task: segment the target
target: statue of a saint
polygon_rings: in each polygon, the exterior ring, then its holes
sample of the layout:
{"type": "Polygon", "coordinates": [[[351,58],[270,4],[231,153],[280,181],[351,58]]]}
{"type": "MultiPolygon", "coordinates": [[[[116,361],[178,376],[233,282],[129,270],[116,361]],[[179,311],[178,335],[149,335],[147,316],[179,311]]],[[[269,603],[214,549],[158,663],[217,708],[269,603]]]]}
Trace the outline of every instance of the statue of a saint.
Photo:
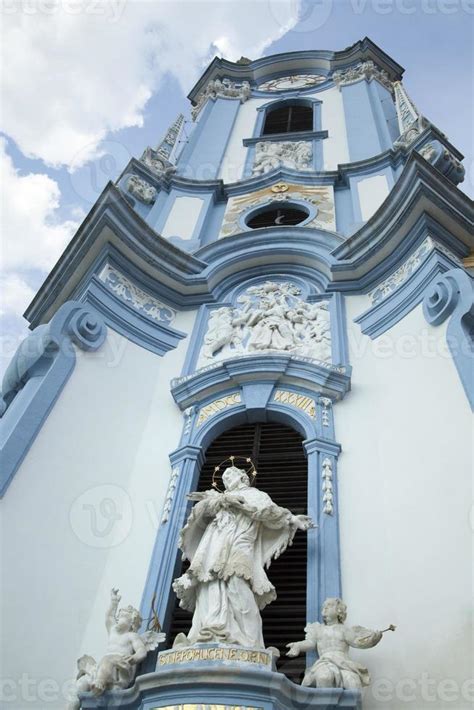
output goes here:
{"type": "Polygon", "coordinates": [[[331,687],[357,689],[370,684],[370,677],[367,668],[361,664],[349,659],[349,648],[368,649],[379,643],[385,631],[395,631],[395,626],[391,625],[383,631],[373,631],[360,626],[348,626],[344,624],[347,613],[347,608],[340,598],[327,598],[322,607],[322,613],[323,623],[311,623],[305,628],[306,636],[305,640],[288,644],[289,650],[286,654],[292,658],[303,652],[317,651],[319,658],[306,672],[302,684],[306,686],[321,687],[331,687]]]}
{"type": "Polygon", "coordinates": [[[294,515],[287,509],[277,506],[266,493],[250,486],[249,477],[245,471],[232,465],[222,475],[225,492],[210,490],[189,495],[191,500],[197,501],[181,534],[180,543],[184,558],[191,562],[187,571],[173,583],[173,587],[183,608],[194,613],[191,629],[187,637],[182,633],[175,639],[175,645],[190,645],[202,642],[216,642],[239,645],[249,648],[264,649],[260,610],[276,598],[276,592],[264,569],[291,544],[297,529],[305,531],[314,526],[311,519],[304,515],[294,515]]]}

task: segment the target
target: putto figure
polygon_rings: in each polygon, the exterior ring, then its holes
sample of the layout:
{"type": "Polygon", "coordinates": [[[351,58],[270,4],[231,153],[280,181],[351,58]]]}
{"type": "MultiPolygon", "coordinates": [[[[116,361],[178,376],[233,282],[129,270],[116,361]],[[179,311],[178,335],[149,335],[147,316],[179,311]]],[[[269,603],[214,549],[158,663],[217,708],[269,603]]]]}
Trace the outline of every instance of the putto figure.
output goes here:
{"type": "MultiPolygon", "coordinates": [[[[91,691],[98,696],[107,690],[123,689],[129,686],[134,679],[137,665],[145,659],[148,652],[154,650],[160,642],[165,640],[165,634],[152,631],[147,631],[141,635],[137,632],[143,622],[139,612],[131,606],[117,610],[121,597],[117,589],[112,589],[110,604],[106,616],[106,628],[108,632],[108,644],[106,653],[98,663],[90,656],[84,655],[77,661],[78,669],[75,684],[76,697],[79,693],[91,691]]],[[[79,698],[75,697],[68,706],[68,710],[78,710],[80,706],[79,698]]]]}
{"type": "Polygon", "coordinates": [[[197,501],[181,534],[180,543],[184,559],[190,560],[190,568],[172,585],[182,607],[194,613],[191,630],[187,636],[180,634],[175,638],[175,645],[190,645],[201,642],[215,642],[240,645],[247,648],[264,649],[260,610],[276,598],[276,592],[264,569],[291,544],[297,528],[305,531],[315,526],[311,519],[304,515],[294,515],[287,509],[277,506],[266,493],[250,486],[249,477],[245,471],[232,465],[222,475],[225,492],[210,490],[189,495],[191,500],[197,501]]]}
{"type": "Polygon", "coordinates": [[[302,684],[306,686],[319,687],[331,687],[357,689],[370,684],[370,676],[366,667],[354,661],[349,658],[349,647],[364,649],[371,648],[379,643],[385,631],[395,631],[395,626],[391,625],[383,631],[373,631],[360,626],[346,626],[347,606],[338,598],[327,598],[322,607],[323,624],[318,622],[310,624],[305,628],[306,636],[304,641],[287,644],[290,649],[286,654],[293,658],[301,653],[316,650],[319,656],[318,660],[306,671],[302,684]]]}

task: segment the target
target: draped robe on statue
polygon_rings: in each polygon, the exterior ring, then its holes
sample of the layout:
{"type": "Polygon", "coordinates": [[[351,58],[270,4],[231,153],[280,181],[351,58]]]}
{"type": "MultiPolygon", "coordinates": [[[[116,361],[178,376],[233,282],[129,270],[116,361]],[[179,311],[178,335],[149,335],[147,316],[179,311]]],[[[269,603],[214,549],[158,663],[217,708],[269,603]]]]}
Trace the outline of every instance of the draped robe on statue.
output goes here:
{"type": "Polygon", "coordinates": [[[275,589],[266,575],[265,568],[291,544],[296,530],[294,517],[290,511],[276,505],[266,493],[255,488],[244,486],[230,492],[207,491],[192,509],[187,523],[181,534],[180,545],[184,559],[190,560],[191,564],[187,571],[175,581],[173,587],[180,601],[180,606],[194,613],[192,626],[187,638],[189,643],[214,641],[260,649],[264,648],[260,610],[276,598],[275,589]],[[230,496],[235,499],[236,494],[242,499],[241,503],[230,502],[230,496]]]}

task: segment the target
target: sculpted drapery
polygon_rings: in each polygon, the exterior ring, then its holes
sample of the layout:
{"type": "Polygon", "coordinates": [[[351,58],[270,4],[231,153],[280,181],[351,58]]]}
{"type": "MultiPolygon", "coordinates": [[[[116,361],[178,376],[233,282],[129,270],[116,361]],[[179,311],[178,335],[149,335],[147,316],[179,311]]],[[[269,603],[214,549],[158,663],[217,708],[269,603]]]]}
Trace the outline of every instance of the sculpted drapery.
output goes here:
{"type": "Polygon", "coordinates": [[[266,493],[250,486],[246,472],[233,466],[223,473],[224,494],[214,490],[192,494],[191,499],[197,501],[181,534],[180,543],[184,559],[191,561],[188,570],[174,582],[173,586],[182,607],[193,613],[192,627],[187,637],[177,638],[177,642],[190,644],[213,641],[259,649],[264,648],[260,610],[276,598],[276,592],[265,571],[273,559],[279,556],[291,544],[297,529],[307,530],[313,524],[307,516],[295,516],[287,509],[277,506],[266,493]]]}

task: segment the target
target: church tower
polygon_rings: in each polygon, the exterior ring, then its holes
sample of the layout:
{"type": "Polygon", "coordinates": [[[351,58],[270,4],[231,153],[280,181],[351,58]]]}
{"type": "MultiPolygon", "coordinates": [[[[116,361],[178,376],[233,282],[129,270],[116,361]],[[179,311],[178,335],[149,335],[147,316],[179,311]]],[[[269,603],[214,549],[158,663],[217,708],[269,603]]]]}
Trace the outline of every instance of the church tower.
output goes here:
{"type": "Polygon", "coordinates": [[[138,663],[128,688],[82,693],[76,707],[140,709],[241,708],[247,710],[365,708],[445,708],[444,681],[450,679],[456,710],[471,708],[468,615],[471,603],[470,418],[474,401],[472,359],[474,329],[472,203],[458,187],[464,176],[461,152],[418,110],[402,84],[402,67],[367,38],[342,51],[310,50],[231,62],[215,57],[189,94],[191,117],[178,116],[160,143],[129,162],[116,182],[107,185],[27,310],[31,332],[16,353],[3,379],[1,424],[3,517],[10,539],[4,555],[4,677],[11,679],[11,708],[24,708],[24,674],[34,682],[35,708],[62,708],[77,658],[107,653],[107,635],[103,619],[112,587],[141,611],[143,633],[160,625],[167,638],[138,663]],[[264,649],[215,642],[172,647],[177,636],[189,634],[193,613],[179,605],[179,578],[189,568],[179,549],[196,491],[222,490],[221,472],[233,463],[250,474],[250,483],[300,520],[307,516],[318,526],[294,531],[266,573],[278,596],[262,608],[264,649]],[[287,656],[288,645],[305,639],[305,627],[328,629],[321,607],[327,598],[345,600],[350,628],[359,621],[372,629],[398,628],[370,652],[359,638],[350,659],[370,671],[371,685],[352,683],[330,670],[327,688],[301,684],[305,671],[323,654],[316,642],[306,655],[287,656]],[[49,678],[57,693],[43,700],[42,680],[49,678]]]}

